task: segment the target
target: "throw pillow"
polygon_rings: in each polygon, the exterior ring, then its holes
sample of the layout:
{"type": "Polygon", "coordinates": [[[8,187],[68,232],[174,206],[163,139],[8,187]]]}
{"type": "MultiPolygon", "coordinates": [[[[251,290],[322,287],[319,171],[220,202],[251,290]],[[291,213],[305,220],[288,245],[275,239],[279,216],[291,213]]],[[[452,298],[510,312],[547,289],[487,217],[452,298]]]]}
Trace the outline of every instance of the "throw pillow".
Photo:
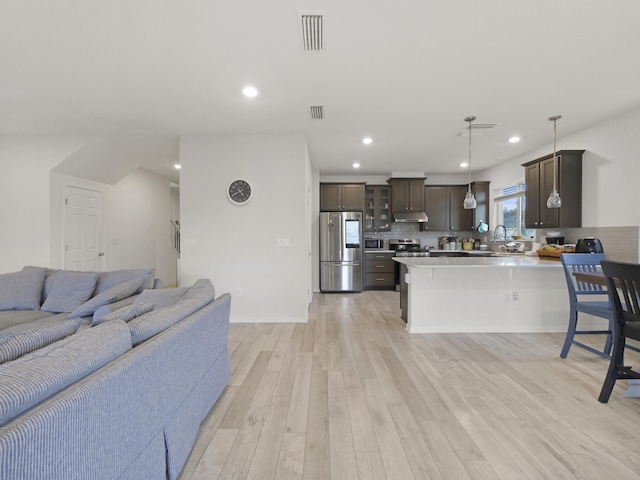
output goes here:
{"type": "Polygon", "coordinates": [[[186,287],[181,287],[177,288],[157,289],[150,290],[150,289],[143,290],[139,297],[133,303],[145,303],[150,302],[154,305],[154,309],[157,309],[165,307],[175,303],[186,293],[187,289],[186,287]]]}
{"type": "Polygon", "coordinates": [[[13,360],[43,347],[68,336],[76,332],[81,324],[81,318],[75,319],[66,319],[51,325],[47,325],[29,330],[20,331],[4,336],[0,340],[0,364],[13,360]]]}
{"type": "Polygon", "coordinates": [[[0,275],[0,310],[35,310],[40,309],[41,297],[41,293],[43,288],[45,269],[37,267],[32,267],[18,272],[4,274],[0,275]]]}
{"type": "Polygon", "coordinates": [[[69,317],[83,317],[93,315],[96,309],[103,305],[118,301],[133,295],[147,279],[140,277],[113,286],[95,296],[77,307],[70,313],[69,317]]]}
{"type": "Polygon", "coordinates": [[[53,276],[53,282],[49,293],[44,303],[41,308],[41,310],[58,313],[65,312],[70,312],[90,298],[95,288],[98,272],[92,272],[58,271],[53,276]]]}
{"type": "Polygon", "coordinates": [[[153,280],[155,273],[155,269],[131,269],[127,270],[118,270],[99,273],[95,291],[95,295],[99,294],[115,285],[137,278],[141,278],[146,280],[146,282],[142,283],[137,293],[141,291],[145,288],[151,288],[153,285],[153,280]]]}
{"type": "Polygon", "coordinates": [[[168,306],[139,317],[129,322],[129,326],[134,347],[162,331],[163,331],[200,309],[214,300],[215,290],[209,279],[200,279],[191,287],[187,291],[178,302],[168,306]]]}
{"type": "Polygon", "coordinates": [[[154,309],[154,305],[149,302],[136,304],[136,303],[121,308],[99,318],[94,320],[91,326],[94,326],[117,320],[127,322],[154,309]]]}

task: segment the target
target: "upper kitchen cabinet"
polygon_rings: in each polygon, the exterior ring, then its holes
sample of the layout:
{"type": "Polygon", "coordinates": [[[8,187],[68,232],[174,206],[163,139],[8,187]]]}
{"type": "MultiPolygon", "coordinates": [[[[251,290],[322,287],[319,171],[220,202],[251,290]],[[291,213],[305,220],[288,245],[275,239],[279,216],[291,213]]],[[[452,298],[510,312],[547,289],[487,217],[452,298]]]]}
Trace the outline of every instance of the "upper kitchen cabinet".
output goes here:
{"type": "Polygon", "coordinates": [[[410,212],[412,211],[424,212],[424,182],[427,178],[392,178],[387,181],[391,185],[392,199],[392,212],[410,212]]]}
{"type": "Polygon", "coordinates": [[[428,216],[428,222],[424,226],[424,230],[437,231],[460,231],[469,230],[470,218],[469,211],[463,208],[463,203],[467,189],[466,185],[438,185],[424,187],[425,195],[425,210],[428,216]]]}
{"type": "Polygon", "coordinates": [[[565,228],[581,226],[582,193],[582,155],[585,150],[562,150],[556,153],[557,164],[556,173],[556,187],[562,200],[562,207],[555,209],[546,207],[547,199],[553,188],[554,170],[553,154],[548,155],[524,164],[526,189],[525,194],[525,224],[527,228],[565,228]]]}
{"type": "Polygon", "coordinates": [[[469,210],[470,214],[470,231],[476,231],[479,224],[483,222],[489,225],[490,223],[490,209],[489,205],[490,185],[490,181],[479,181],[471,183],[471,188],[476,200],[477,205],[475,209],[469,210]]]}
{"type": "Polygon", "coordinates": [[[320,211],[363,211],[365,200],[365,183],[352,183],[348,184],[336,183],[320,183],[320,211]]]}
{"type": "Polygon", "coordinates": [[[387,231],[391,230],[390,187],[385,185],[367,185],[365,188],[364,230],[368,232],[387,231]]]}

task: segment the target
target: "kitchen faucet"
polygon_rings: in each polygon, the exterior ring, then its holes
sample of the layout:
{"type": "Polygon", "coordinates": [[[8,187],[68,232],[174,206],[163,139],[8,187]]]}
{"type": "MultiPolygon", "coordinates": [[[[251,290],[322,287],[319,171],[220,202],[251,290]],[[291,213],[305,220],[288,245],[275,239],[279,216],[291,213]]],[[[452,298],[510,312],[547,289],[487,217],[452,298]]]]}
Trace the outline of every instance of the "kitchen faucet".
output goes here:
{"type": "Polygon", "coordinates": [[[497,225],[494,231],[494,241],[506,241],[506,227],[503,225],[497,225]]]}

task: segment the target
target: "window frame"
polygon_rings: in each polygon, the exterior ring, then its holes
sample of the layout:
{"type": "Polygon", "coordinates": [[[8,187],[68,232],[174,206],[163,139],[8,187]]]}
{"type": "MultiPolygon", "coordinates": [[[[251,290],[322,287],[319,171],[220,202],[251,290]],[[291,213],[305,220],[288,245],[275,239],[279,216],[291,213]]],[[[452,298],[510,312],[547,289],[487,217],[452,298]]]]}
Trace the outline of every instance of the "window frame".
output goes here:
{"type": "Polygon", "coordinates": [[[514,199],[518,200],[516,211],[516,216],[515,227],[507,227],[505,224],[506,236],[506,240],[512,240],[514,235],[532,239],[536,233],[530,229],[525,228],[526,185],[523,181],[500,188],[494,189],[494,203],[496,215],[496,225],[500,224],[504,225],[504,215],[503,202],[514,199]]]}

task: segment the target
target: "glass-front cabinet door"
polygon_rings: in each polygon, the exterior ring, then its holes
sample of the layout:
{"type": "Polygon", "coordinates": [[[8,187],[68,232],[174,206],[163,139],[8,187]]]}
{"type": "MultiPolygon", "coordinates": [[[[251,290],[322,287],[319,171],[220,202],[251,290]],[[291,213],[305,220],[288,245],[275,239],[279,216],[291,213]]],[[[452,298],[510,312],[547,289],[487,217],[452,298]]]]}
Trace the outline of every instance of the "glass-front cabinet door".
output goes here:
{"type": "Polygon", "coordinates": [[[365,193],[365,215],[364,228],[366,232],[389,231],[391,227],[390,186],[379,185],[381,186],[366,186],[365,193]]]}

